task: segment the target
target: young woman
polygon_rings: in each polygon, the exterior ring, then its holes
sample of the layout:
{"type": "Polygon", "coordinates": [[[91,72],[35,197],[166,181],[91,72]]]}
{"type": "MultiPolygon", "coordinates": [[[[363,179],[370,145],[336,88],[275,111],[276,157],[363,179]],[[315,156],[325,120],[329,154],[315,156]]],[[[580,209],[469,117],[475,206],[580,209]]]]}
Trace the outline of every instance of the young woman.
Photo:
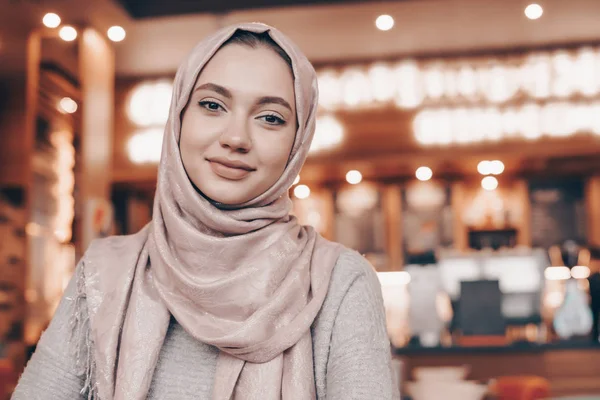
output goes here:
{"type": "Polygon", "coordinates": [[[400,398],[393,375],[380,288],[374,269],[358,254],[326,240],[291,216],[288,191],[306,159],[314,132],[317,107],[317,82],[314,68],[296,46],[280,32],[266,25],[252,23],[229,27],[202,41],[181,65],[176,75],[169,120],[166,126],[152,222],[137,234],[94,241],[83,257],[50,326],[44,334],[12,398],[17,400],[94,398],[103,400],[280,399],[386,400],[400,398]]]}

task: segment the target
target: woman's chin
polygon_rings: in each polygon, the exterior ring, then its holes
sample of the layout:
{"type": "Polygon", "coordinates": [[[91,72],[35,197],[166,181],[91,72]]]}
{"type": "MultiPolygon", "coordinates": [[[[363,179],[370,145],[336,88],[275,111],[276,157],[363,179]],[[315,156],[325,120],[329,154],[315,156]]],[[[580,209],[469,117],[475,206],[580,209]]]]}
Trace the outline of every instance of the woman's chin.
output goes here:
{"type": "Polygon", "coordinates": [[[230,189],[226,190],[216,190],[211,190],[201,191],[205,197],[207,197],[211,202],[228,206],[233,206],[245,203],[253,198],[247,192],[243,191],[238,191],[230,189]]]}

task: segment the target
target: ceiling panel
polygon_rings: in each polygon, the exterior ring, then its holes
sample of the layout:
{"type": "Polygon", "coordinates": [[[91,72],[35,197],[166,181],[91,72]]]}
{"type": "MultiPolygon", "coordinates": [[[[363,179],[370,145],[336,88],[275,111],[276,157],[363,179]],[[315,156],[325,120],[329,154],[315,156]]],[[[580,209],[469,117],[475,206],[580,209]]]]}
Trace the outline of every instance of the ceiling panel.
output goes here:
{"type": "Polygon", "coordinates": [[[326,64],[401,58],[419,55],[459,54],[498,51],[519,48],[535,48],[541,46],[559,46],[568,43],[594,42],[600,40],[600,25],[598,21],[600,0],[544,0],[545,15],[537,21],[529,21],[523,14],[523,1],[473,0],[417,0],[412,1],[364,2],[358,3],[269,8],[233,11],[226,14],[198,14],[136,20],[127,27],[127,39],[115,46],[117,58],[117,75],[122,76],[139,76],[173,74],[183,58],[202,38],[225,26],[242,22],[257,21],[277,27],[295,42],[313,63],[322,65],[326,64]],[[394,17],[396,24],[392,30],[381,32],[374,25],[379,14],[388,14],[394,17]]]}
{"type": "Polygon", "coordinates": [[[175,16],[179,15],[205,13],[224,13],[236,11],[265,8],[310,5],[319,5],[349,3],[370,3],[381,2],[381,0],[366,0],[361,1],[357,0],[229,0],[207,1],[179,0],[146,0],[142,1],[136,0],[118,0],[133,18],[140,19],[154,17],[175,16]]]}

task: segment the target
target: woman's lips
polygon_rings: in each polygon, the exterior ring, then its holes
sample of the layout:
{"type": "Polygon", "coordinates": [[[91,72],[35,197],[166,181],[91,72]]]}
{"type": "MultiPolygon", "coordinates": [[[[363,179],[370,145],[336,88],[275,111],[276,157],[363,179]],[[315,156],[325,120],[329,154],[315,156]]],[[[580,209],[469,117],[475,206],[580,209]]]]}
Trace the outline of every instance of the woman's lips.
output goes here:
{"type": "Polygon", "coordinates": [[[233,166],[227,164],[213,159],[208,161],[214,173],[220,177],[229,180],[240,180],[244,178],[250,174],[253,170],[245,167],[241,167],[233,166]]]}

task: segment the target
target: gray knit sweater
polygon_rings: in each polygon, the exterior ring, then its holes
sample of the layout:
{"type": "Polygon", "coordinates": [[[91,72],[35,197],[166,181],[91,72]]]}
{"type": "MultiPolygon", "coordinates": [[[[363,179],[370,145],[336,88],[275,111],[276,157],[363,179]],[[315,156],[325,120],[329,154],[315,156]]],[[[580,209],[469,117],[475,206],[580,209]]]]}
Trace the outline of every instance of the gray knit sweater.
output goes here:
{"type": "MultiPolygon", "coordinates": [[[[399,400],[397,380],[392,371],[390,346],[386,331],[384,310],[380,287],[376,274],[368,262],[356,252],[346,251],[340,257],[334,269],[327,297],[312,327],[314,365],[318,399],[334,400],[399,400]]],[[[24,372],[13,396],[13,400],[63,400],[85,399],[86,395],[80,393],[84,385],[84,377],[78,370],[70,336],[69,319],[74,312],[75,282],[74,278],[69,285],[49,327],[40,340],[36,351],[24,372]]],[[[159,359],[148,398],[152,400],[210,400],[218,350],[191,337],[176,321],[172,319],[159,359]]]]}

